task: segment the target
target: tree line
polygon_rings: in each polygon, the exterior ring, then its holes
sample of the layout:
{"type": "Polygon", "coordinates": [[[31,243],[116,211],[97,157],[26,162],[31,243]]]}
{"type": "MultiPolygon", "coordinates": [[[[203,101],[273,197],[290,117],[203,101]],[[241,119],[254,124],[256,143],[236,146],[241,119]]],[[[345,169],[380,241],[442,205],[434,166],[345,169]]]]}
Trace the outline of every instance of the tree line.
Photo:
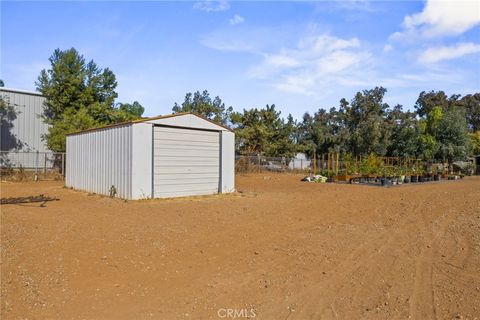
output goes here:
{"type": "Polygon", "coordinates": [[[281,113],[274,104],[259,108],[245,109],[241,112],[234,112],[231,107],[227,108],[220,98],[211,99],[208,91],[188,93],[181,105],[175,104],[172,111],[177,112],[192,111],[232,127],[236,134],[236,153],[244,155],[255,155],[292,157],[300,151],[312,156],[335,152],[348,153],[355,156],[374,154],[380,156],[403,157],[431,160],[462,160],[474,154],[480,154],[480,93],[470,94],[462,96],[456,94],[448,96],[442,91],[421,92],[411,112],[405,109],[400,105],[390,106],[383,101],[387,90],[381,86],[359,92],[349,101],[344,98],[340,100],[338,107],[333,107],[328,110],[321,108],[313,114],[306,112],[299,122],[290,115],[283,119],[281,113]]]}
{"type": "MultiPolygon", "coordinates": [[[[356,93],[351,100],[341,99],[338,106],[327,109],[320,108],[314,114],[306,112],[299,121],[289,115],[284,118],[274,103],[261,108],[254,108],[235,111],[217,96],[212,98],[207,90],[187,93],[182,104],[174,103],[171,113],[194,112],[226,126],[233,128],[236,134],[236,154],[292,157],[299,152],[319,155],[331,152],[343,152],[356,156],[373,154],[381,156],[408,157],[425,159],[452,160],[464,159],[474,154],[480,154],[480,92],[463,96],[456,94],[449,96],[442,91],[421,92],[411,111],[406,110],[400,105],[391,106],[384,102],[386,88],[377,87],[356,93]]],[[[144,109],[137,101],[130,103],[115,102],[118,96],[116,91],[117,83],[115,75],[109,68],[102,69],[93,60],[87,61],[75,48],[65,50],[56,49],[49,59],[50,67],[41,71],[36,84],[37,90],[46,97],[42,118],[49,126],[48,133],[43,136],[49,149],[56,152],[65,152],[66,134],[83,130],[136,119],[142,116],[144,109]]],[[[0,112],[2,120],[9,119],[12,110],[2,98],[0,112]]]]}

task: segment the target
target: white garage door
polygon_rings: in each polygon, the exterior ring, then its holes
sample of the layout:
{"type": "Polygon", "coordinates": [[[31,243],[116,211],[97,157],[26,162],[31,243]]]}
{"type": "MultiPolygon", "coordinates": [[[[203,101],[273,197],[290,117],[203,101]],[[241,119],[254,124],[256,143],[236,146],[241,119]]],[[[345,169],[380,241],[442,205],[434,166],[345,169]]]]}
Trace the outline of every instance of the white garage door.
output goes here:
{"type": "Polygon", "coordinates": [[[220,170],[220,132],[212,131],[155,126],[154,131],[154,198],[160,198],[211,194],[218,193],[219,188],[220,170]]]}

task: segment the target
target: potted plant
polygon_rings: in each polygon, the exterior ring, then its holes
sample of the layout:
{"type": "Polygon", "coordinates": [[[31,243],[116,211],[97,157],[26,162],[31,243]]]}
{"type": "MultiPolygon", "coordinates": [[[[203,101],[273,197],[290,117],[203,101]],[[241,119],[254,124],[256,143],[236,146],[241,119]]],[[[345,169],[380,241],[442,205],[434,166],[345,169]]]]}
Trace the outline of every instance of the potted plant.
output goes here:
{"type": "Polygon", "coordinates": [[[386,166],[382,168],[381,169],[381,174],[384,181],[382,185],[396,185],[397,183],[397,181],[395,169],[394,167],[386,166]]]}
{"type": "Polygon", "coordinates": [[[401,166],[397,168],[398,178],[398,184],[403,184],[405,182],[406,174],[406,168],[402,166],[401,166]]]}
{"type": "Polygon", "coordinates": [[[425,182],[426,180],[424,176],[424,172],[423,167],[419,167],[417,170],[418,176],[418,182],[425,182]]]}
{"type": "Polygon", "coordinates": [[[428,181],[429,182],[434,180],[434,176],[435,170],[434,165],[430,165],[430,167],[428,167],[428,171],[426,175],[426,181],[428,181]]]}
{"type": "Polygon", "coordinates": [[[411,181],[412,183],[416,183],[418,182],[418,178],[417,169],[416,167],[413,167],[411,173],[411,181]]]}
{"type": "Polygon", "coordinates": [[[379,181],[381,185],[381,186],[385,186],[387,181],[387,177],[386,179],[387,173],[387,168],[385,167],[381,167],[383,168],[379,168],[378,173],[379,177],[379,181]]]}
{"type": "Polygon", "coordinates": [[[359,170],[363,177],[368,178],[372,178],[376,179],[380,177],[382,173],[383,167],[383,161],[374,155],[373,154],[363,159],[360,165],[359,170]]]}
{"type": "Polygon", "coordinates": [[[436,166],[435,169],[433,176],[433,180],[435,181],[439,181],[441,180],[441,176],[438,171],[438,166],[436,166]]]}
{"type": "Polygon", "coordinates": [[[411,177],[411,172],[407,166],[405,166],[404,169],[405,176],[404,179],[404,183],[410,183],[411,177]]]}

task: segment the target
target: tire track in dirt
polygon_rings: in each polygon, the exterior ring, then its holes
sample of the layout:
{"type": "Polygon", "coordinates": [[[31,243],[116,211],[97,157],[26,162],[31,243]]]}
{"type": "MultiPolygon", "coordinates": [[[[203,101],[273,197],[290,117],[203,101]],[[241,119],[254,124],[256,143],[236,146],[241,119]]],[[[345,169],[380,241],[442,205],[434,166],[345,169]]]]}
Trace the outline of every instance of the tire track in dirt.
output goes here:
{"type": "Polygon", "coordinates": [[[470,303],[466,301],[480,301],[480,233],[477,231],[480,230],[480,216],[469,215],[468,212],[462,212],[454,222],[449,227],[443,239],[439,244],[439,249],[441,256],[437,262],[434,269],[434,276],[436,292],[436,305],[437,311],[437,319],[452,318],[477,319],[480,314],[478,303],[470,303]]]}
{"type": "MultiPolygon", "coordinates": [[[[388,263],[392,261],[384,261],[381,255],[412,244],[417,247],[424,248],[416,259],[413,293],[409,301],[410,307],[409,311],[414,319],[434,319],[435,315],[432,279],[433,275],[433,264],[435,249],[434,245],[445,232],[454,215],[450,212],[434,220],[418,224],[418,217],[413,215],[403,222],[383,232],[378,236],[360,245],[341,263],[333,270],[328,272],[330,276],[328,280],[323,281],[301,293],[299,297],[291,306],[295,308],[297,312],[289,314],[289,319],[328,319],[341,317],[336,310],[335,305],[339,298],[341,291],[351,285],[351,280],[355,277],[358,270],[369,266],[366,272],[358,282],[367,283],[376,277],[375,269],[371,268],[372,261],[379,261],[374,263],[378,269],[389,272],[388,263]],[[414,238],[405,233],[405,230],[412,226],[418,236],[414,238]]],[[[363,287],[358,286],[348,288],[347,295],[349,306],[361,301],[358,293],[363,287]]],[[[416,203],[411,212],[424,212],[425,205],[416,203]]],[[[377,209],[387,213],[389,207],[377,209]]]]}
{"type": "MultiPolygon", "coordinates": [[[[330,276],[326,281],[321,282],[301,293],[296,301],[293,305],[296,310],[294,314],[290,314],[289,319],[322,319],[339,318],[339,315],[335,308],[334,304],[338,297],[338,292],[345,288],[349,284],[347,280],[351,279],[357,270],[365,266],[371,265],[372,261],[380,260],[375,257],[385,252],[390,246],[398,246],[404,236],[405,238],[404,230],[408,225],[417,224],[416,220],[409,219],[394,227],[393,230],[388,229],[384,231],[378,236],[365,243],[358,245],[356,249],[341,263],[333,270],[328,272],[330,276]]],[[[411,209],[415,212],[422,212],[423,205],[418,203],[411,209]]],[[[390,209],[386,206],[374,210],[388,214],[390,209]]],[[[355,289],[349,288],[349,292],[355,296],[355,289]]],[[[404,241],[409,241],[412,239],[408,238],[404,241]]],[[[272,314],[278,314],[278,312],[272,314]]]]}
{"type": "Polygon", "coordinates": [[[434,257],[439,241],[445,234],[448,227],[454,217],[454,213],[450,212],[444,215],[433,222],[432,228],[430,231],[427,225],[425,229],[423,248],[416,262],[413,291],[409,305],[410,314],[413,319],[436,319],[436,313],[434,299],[433,279],[434,257]]]}
{"type": "Polygon", "coordinates": [[[471,244],[468,238],[465,237],[461,235],[456,234],[454,235],[455,245],[455,252],[453,256],[448,263],[452,266],[458,268],[463,269],[469,258],[472,252],[471,249],[471,244]]]}
{"type": "Polygon", "coordinates": [[[453,234],[453,239],[455,243],[454,248],[452,255],[445,256],[446,259],[443,266],[439,266],[436,270],[437,271],[446,277],[452,280],[467,283],[473,280],[480,282],[480,275],[475,273],[469,273],[465,274],[466,272],[465,268],[473,252],[472,249],[472,244],[467,237],[457,234],[453,234]]]}

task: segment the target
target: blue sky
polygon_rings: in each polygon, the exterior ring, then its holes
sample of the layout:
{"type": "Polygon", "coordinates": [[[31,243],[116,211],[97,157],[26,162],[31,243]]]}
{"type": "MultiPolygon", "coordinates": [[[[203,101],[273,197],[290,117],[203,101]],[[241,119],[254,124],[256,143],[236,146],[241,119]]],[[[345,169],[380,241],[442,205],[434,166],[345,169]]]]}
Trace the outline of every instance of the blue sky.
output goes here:
{"type": "Polygon", "coordinates": [[[338,101],[344,97],[350,100],[357,91],[383,85],[388,89],[386,101],[391,104],[399,103],[411,109],[421,90],[443,90],[450,94],[480,92],[480,1],[361,1],[300,1],[264,2],[238,1],[163,2],[1,2],[1,62],[0,77],[8,87],[32,90],[41,68],[48,68],[48,59],[54,49],[75,47],[88,59],[92,59],[101,67],[109,67],[117,75],[119,102],[139,101],[146,109],[145,115],[150,116],[169,113],[174,102],[181,102],[186,92],[207,89],[213,96],[218,95],[236,110],[275,103],[285,117],[289,112],[299,119],[305,111],[314,112],[320,107],[327,108],[338,106],[338,101]]]}

